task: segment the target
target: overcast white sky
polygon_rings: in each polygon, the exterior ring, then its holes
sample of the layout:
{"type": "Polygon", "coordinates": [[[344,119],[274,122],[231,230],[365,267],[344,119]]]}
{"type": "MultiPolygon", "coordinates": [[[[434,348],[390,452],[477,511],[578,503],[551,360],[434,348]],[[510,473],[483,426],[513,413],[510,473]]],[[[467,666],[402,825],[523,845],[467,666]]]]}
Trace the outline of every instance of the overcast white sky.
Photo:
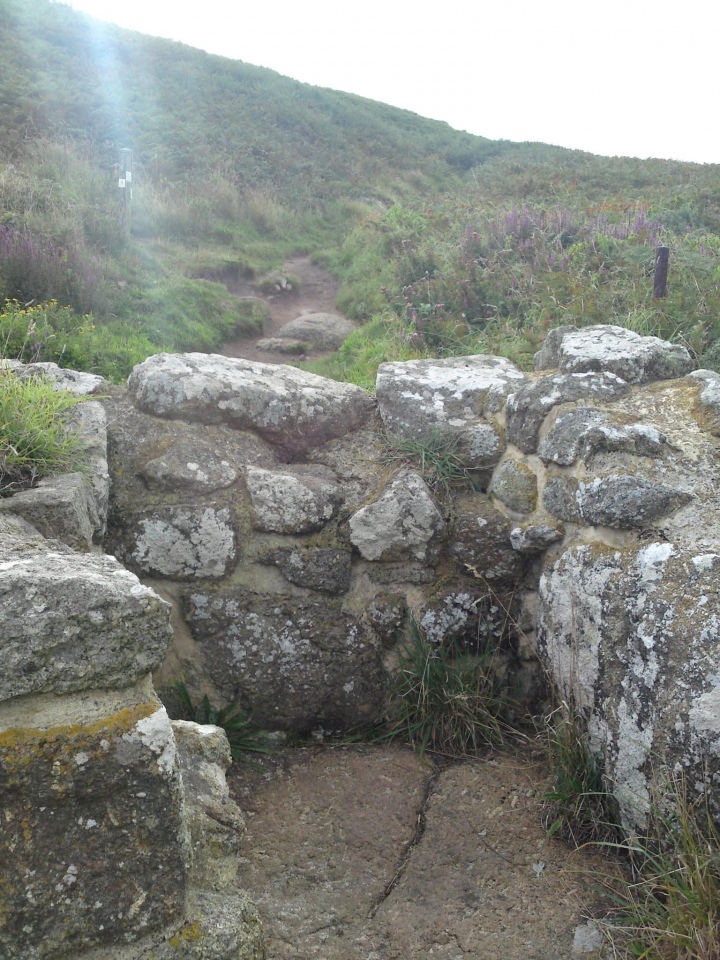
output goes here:
{"type": "Polygon", "coordinates": [[[552,143],[605,155],[650,156],[720,164],[720,126],[718,122],[720,15],[719,0],[603,0],[432,0],[118,0],[64,0],[77,9],[128,28],[184,42],[224,56],[267,67],[301,81],[342,90],[401,107],[485,137],[552,143]]]}

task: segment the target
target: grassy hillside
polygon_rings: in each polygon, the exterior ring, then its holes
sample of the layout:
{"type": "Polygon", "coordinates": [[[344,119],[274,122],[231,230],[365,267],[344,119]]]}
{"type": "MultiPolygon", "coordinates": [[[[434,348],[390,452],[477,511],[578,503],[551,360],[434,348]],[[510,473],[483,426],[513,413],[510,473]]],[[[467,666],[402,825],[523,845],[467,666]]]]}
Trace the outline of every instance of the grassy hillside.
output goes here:
{"type": "Polygon", "coordinates": [[[720,167],[605,159],[548,146],[489,141],[363,98],[301,84],[268,70],[99,23],[51,0],[1,0],[0,9],[0,300],[0,345],[6,354],[54,359],[121,379],[142,357],[159,350],[216,349],[231,336],[261,329],[262,308],[230,295],[223,279],[259,278],[293,253],[310,252],[342,277],[341,308],[366,326],[333,358],[318,368],[369,385],[381,359],[484,350],[500,351],[524,363],[545,331],[555,323],[611,321],[685,340],[704,364],[717,365],[719,348],[720,167]],[[126,235],[116,165],[123,146],[132,146],[135,160],[131,236],[126,235]],[[657,243],[671,246],[670,296],[653,303],[649,275],[657,243]]]}

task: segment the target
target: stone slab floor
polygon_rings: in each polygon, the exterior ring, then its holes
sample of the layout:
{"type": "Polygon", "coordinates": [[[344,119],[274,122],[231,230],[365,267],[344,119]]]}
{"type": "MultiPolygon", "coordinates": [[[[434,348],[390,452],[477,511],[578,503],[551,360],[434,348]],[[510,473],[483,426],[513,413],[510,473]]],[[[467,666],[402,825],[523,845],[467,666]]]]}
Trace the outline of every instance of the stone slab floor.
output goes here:
{"type": "Polygon", "coordinates": [[[612,864],[592,850],[574,851],[560,841],[545,837],[538,801],[547,787],[542,768],[527,759],[500,755],[452,765],[439,770],[402,746],[362,746],[289,749],[263,761],[264,773],[236,763],[228,776],[232,792],[248,819],[238,879],[259,905],[267,935],[269,960],[555,960],[600,956],[590,928],[585,927],[587,915],[603,908],[592,888],[599,873],[610,874],[612,864]]]}

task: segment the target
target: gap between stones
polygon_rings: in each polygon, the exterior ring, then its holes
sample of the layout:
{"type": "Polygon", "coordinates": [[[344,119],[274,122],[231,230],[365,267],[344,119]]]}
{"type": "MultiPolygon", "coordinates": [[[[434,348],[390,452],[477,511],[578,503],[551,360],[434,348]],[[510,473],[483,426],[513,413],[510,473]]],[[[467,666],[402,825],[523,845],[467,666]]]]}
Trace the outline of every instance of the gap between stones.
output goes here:
{"type": "Polygon", "coordinates": [[[395,873],[389,883],[384,886],[382,891],[376,899],[367,915],[367,919],[373,919],[381,905],[389,898],[405,871],[415,848],[420,844],[424,835],[426,826],[426,814],[428,804],[443,768],[434,771],[429,777],[426,783],[423,797],[416,815],[416,823],[414,832],[401,857],[395,873]]]}

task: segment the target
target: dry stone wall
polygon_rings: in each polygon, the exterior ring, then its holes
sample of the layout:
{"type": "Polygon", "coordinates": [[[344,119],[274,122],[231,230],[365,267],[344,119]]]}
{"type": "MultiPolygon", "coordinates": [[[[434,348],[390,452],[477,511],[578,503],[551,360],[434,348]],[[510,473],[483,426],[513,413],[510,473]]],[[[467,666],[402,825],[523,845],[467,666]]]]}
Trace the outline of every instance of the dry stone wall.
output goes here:
{"type": "Polygon", "coordinates": [[[174,956],[260,957],[261,939],[252,907],[229,887],[241,821],[222,789],[223,749],[212,734],[170,725],[148,678],[168,691],[179,678],[218,704],[236,699],[264,727],[299,732],[346,729],[383,716],[398,636],[414,617],[434,644],[495,638],[508,689],[522,706],[538,701],[550,681],[583,712],[629,830],[643,828],[656,766],[686,771],[690,785],[720,808],[720,641],[718,620],[720,375],[696,370],[684,349],[612,326],[552,331],[528,375],[501,358],[483,356],[381,365],[376,396],[290,368],[198,354],[152,357],[133,371],[127,390],[106,384],[78,423],[95,432],[94,472],[71,484],[55,483],[71,501],[81,486],[94,508],[46,510],[41,488],[0,502],[3,548],[0,593],[0,641],[7,670],[0,687],[0,786],[8,829],[2,835],[9,893],[0,920],[0,942],[10,958],[60,960],[64,956],[138,958],[174,956]],[[428,464],[449,450],[474,483],[448,487],[434,482],[428,464]],[[105,429],[111,488],[102,485],[105,429]]]}

